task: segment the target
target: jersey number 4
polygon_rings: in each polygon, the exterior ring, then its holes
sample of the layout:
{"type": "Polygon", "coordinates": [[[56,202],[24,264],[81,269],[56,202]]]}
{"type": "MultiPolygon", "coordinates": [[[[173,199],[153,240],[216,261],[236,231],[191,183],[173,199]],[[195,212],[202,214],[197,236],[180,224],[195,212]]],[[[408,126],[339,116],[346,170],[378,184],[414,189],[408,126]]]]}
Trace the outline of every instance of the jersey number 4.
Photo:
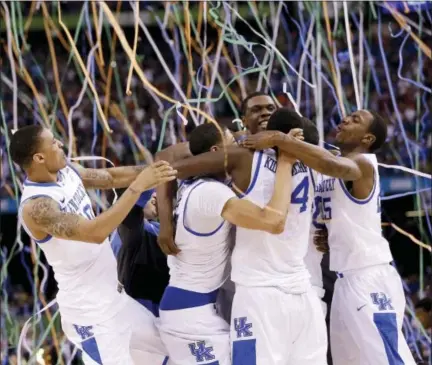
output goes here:
{"type": "Polygon", "coordinates": [[[307,205],[309,189],[309,178],[305,177],[297,186],[292,193],[291,198],[291,203],[294,204],[301,204],[300,209],[300,213],[301,213],[307,210],[307,205]]]}

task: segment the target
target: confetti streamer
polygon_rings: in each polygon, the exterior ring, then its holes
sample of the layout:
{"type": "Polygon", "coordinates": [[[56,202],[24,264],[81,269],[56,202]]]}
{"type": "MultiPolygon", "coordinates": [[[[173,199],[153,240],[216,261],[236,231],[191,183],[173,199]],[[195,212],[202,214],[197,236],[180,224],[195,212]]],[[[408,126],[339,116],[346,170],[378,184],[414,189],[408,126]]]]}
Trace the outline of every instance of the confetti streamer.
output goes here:
{"type": "MultiPolygon", "coordinates": [[[[239,108],[242,99],[254,89],[267,90],[278,105],[290,102],[295,111],[314,120],[321,136],[327,138],[340,119],[356,108],[380,108],[376,104],[389,94],[392,103],[384,102],[383,110],[394,130],[388,144],[390,159],[382,161],[381,167],[413,175],[415,183],[411,191],[383,196],[384,201],[412,195],[417,213],[428,211],[424,196],[431,178],[428,168],[428,134],[430,130],[430,110],[427,102],[431,92],[425,70],[431,57],[429,44],[424,41],[430,34],[430,9],[414,10],[418,16],[411,19],[404,11],[386,2],[382,5],[364,4],[358,9],[351,8],[349,2],[299,3],[295,12],[288,3],[224,2],[185,3],[168,2],[162,7],[132,1],[110,4],[103,2],[86,2],[76,14],[77,23],[74,33],[68,25],[64,5],[55,3],[52,9],[45,2],[33,1],[27,14],[20,3],[2,2],[1,10],[5,35],[5,66],[0,73],[7,99],[0,100],[2,157],[1,185],[8,196],[19,202],[22,174],[12,163],[8,148],[10,133],[28,122],[24,119],[30,114],[30,121],[50,128],[65,144],[68,157],[86,165],[122,164],[126,158],[136,164],[153,161],[151,153],[167,144],[186,140],[191,125],[220,121],[237,124],[242,129],[239,108]],[[29,44],[28,36],[39,20],[48,43],[44,61],[37,56],[38,48],[29,44]],[[407,87],[415,100],[415,118],[413,122],[406,121],[403,107],[398,103],[399,87],[407,87]],[[120,11],[129,11],[132,42],[126,40],[120,11]],[[150,50],[155,55],[159,72],[147,68],[150,50]],[[398,55],[383,38],[387,28],[398,49],[398,55]],[[158,42],[151,29],[150,22],[161,35],[163,41],[158,42]],[[230,111],[226,118],[220,116],[222,103],[230,111]],[[68,80],[68,72],[73,72],[80,84],[68,80]],[[77,91],[71,98],[69,90],[72,82],[77,91]],[[392,23],[381,16],[385,9],[392,23]],[[417,67],[413,72],[407,66],[414,62],[417,67]],[[417,57],[412,58],[413,46],[417,57]],[[143,98],[150,106],[143,106],[143,98]],[[59,22],[52,16],[57,13],[59,22]],[[346,80],[352,78],[351,86],[346,80]]],[[[24,243],[18,224],[16,240],[9,251],[1,250],[2,318],[12,327],[10,346],[21,345],[22,354],[33,358],[48,343],[53,343],[59,355],[66,342],[61,334],[55,307],[44,311],[48,269],[34,242],[24,243]],[[20,259],[33,293],[32,314],[27,326],[29,335],[19,341],[20,328],[8,305],[8,266],[15,257],[20,259]]],[[[426,214],[425,221],[415,217],[421,236],[415,237],[390,222],[392,229],[406,236],[419,247],[420,293],[425,289],[423,255],[430,253],[431,218],[426,214]]],[[[103,194],[93,191],[90,196],[100,210],[106,209],[113,203],[103,194]]],[[[410,321],[406,326],[406,334],[414,336],[414,331],[410,321]]],[[[408,311],[413,319],[413,303],[407,302],[408,311]]],[[[421,341],[428,341],[422,332],[421,341]]],[[[63,363],[73,362],[70,356],[63,363]]]]}

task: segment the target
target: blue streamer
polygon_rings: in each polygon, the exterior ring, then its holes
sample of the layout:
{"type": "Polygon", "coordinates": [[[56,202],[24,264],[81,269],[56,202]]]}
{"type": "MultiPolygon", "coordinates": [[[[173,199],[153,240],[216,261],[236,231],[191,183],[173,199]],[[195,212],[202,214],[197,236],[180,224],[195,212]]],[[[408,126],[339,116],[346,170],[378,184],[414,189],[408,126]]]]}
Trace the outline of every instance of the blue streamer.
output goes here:
{"type": "MultiPolygon", "coordinates": [[[[427,87],[421,83],[415,81],[411,79],[403,77],[401,73],[403,66],[403,59],[402,55],[404,46],[407,40],[410,36],[410,35],[411,34],[407,33],[403,41],[399,50],[399,65],[397,73],[398,77],[403,80],[406,81],[411,84],[420,88],[429,93],[432,93],[432,89],[427,87]]],[[[419,65],[419,68],[422,69],[422,65],[419,65]]],[[[420,60],[422,60],[422,57],[420,57],[420,60]]]]}
{"type": "MultiPolygon", "coordinates": [[[[93,102],[93,134],[94,136],[92,141],[91,150],[91,155],[95,155],[95,149],[97,141],[98,122],[98,118],[97,113],[98,113],[95,100],[93,102]]],[[[90,20],[89,11],[89,3],[86,1],[85,6],[84,16],[88,32],[88,33],[91,44],[93,44],[92,25],[90,20]]],[[[93,55],[90,64],[90,74],[93,84],[95,83],[95,61],[93,55]]],[[[86,52],[85,42],[83,42],[84,55],[86,52]]],[[[93,167],[96,168],[96,161],[93,161],[93,167]]]]}
{"type": "MultiPolygon", "coordinates": [[[[366,37],[364,37],[363,42],[368,58],[368,64],[371,70],[372,77],[374,81],[375,87],[377,92],[381,97],[382,93],[382,92],[376,69],[374,66],[374,58],[372,54],[371,49],[368,42],[366,37]]],[[[354,12],[351,15],[358,29],[360,25],[359,21],[356,16],[354,12]]]]}
{"type": "Polygon", "coordinates": [[[381,200],[390,200],[398,198],[416,194],[426,191],[430,191],[430,186],[429,188],[419,189],[420,190],[411,191],[403,193],[396,194],[388,196],[381,197],[381,200]]]}
{"type": "MultiPolygon", "coordinates": [[[[331,91],[335,101],[338,108],[339,116],[341,120],[342,118],[342,111],[338,101],[337,95],[334,87],[322,71],[320,71],[320,75],[331,91]]],[[[293,18],[291,18],[291,19],[296,26],[299,32],[299,35],[302,46],[305,47],[305,40],[300,30],[301,28],[297,21],[293,18]]],[[[305,50],[306,54],[314,67],[317,68],[317,66],[312,56],[308,50],[305,50]]],[[[336,125],[333,125],[333,128],[336,128],[336,125]]]]}

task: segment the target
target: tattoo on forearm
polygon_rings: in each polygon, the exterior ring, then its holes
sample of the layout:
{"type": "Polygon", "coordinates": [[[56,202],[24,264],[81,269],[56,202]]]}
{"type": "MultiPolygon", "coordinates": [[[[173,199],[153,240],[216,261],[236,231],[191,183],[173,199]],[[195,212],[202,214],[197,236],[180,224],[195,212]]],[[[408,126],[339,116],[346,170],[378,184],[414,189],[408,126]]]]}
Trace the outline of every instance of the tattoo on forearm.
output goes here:
{"type": "Polygon", "coordinates": [[[129,185],[146,166],[125,166],[123,167],[119,167],[104,169],[84,169],[82,173],[81,172],[81,177],[86,188],[106,189],[122,187],[125,187],[129,185]]]}
{"type": "Polygon", "coordinates": [[[139,173],[144,170],[144,168],[147,166],[138,165],[140,166],[132,166],[129,168],[133,169],[131,170],[137,173],[139,173]]]}
{"type": "Polygon", "coordinates": [[[81,175],[84,185],[88,188],[109,188],[113,187],[114,180],[110,173],[103,169],[85,169],[81,175]]]}
{"type": "Polygon", "coordinates": [[[78,231],[79,221],[79,216],[75,214],[60,212],[55,201],[49,198],[40,198],[35,200],[30,210],[29,215],[34,222],[53,236],[60,237],[70,238],[76,235],[78,231]]]}

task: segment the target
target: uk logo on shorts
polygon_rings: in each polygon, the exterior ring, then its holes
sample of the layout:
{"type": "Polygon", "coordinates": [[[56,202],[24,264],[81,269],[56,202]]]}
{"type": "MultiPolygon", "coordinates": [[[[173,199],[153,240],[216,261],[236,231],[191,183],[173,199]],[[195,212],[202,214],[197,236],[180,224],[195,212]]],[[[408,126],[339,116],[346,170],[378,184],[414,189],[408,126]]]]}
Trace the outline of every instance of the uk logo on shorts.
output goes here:
{"type": "Polygon", "coordinates": [[[210,347],[206,347],[206,345],[205,341],[198,341],[200,342],[192,343],[188,345],[192,355],[195,356],[196,360],[198,363],[210,360],[214,360],[215,356],[211,353],[213,352],[213,347],[209,346],[210,347]]]}
{"type": "Polygon", "coordinates": [[[83,341],[89,338],[94,336],[94,335],[91,331],[93,327],[94,326],[82,326],[74,325],[74,327],[76,331],[83,341]]]}
{"type": "Polygon", "coordinates": [[[381,311],[390,310],[395,310],[392,306],[391,299],[387,297],[385,293],[379,292],[381,293],[372,293],[370,294],[372,299],[373,304],[377,305],[379,310],[381,311]]]}
{"type": "Polygon", "coordinates": [[[240,317],[234,319],[234,327],[237,333],[237,338],[246,337],[250,337],[253,335],[251,330],[252,326],[252,323],[247,323],[247,317],[240,317]]]}

